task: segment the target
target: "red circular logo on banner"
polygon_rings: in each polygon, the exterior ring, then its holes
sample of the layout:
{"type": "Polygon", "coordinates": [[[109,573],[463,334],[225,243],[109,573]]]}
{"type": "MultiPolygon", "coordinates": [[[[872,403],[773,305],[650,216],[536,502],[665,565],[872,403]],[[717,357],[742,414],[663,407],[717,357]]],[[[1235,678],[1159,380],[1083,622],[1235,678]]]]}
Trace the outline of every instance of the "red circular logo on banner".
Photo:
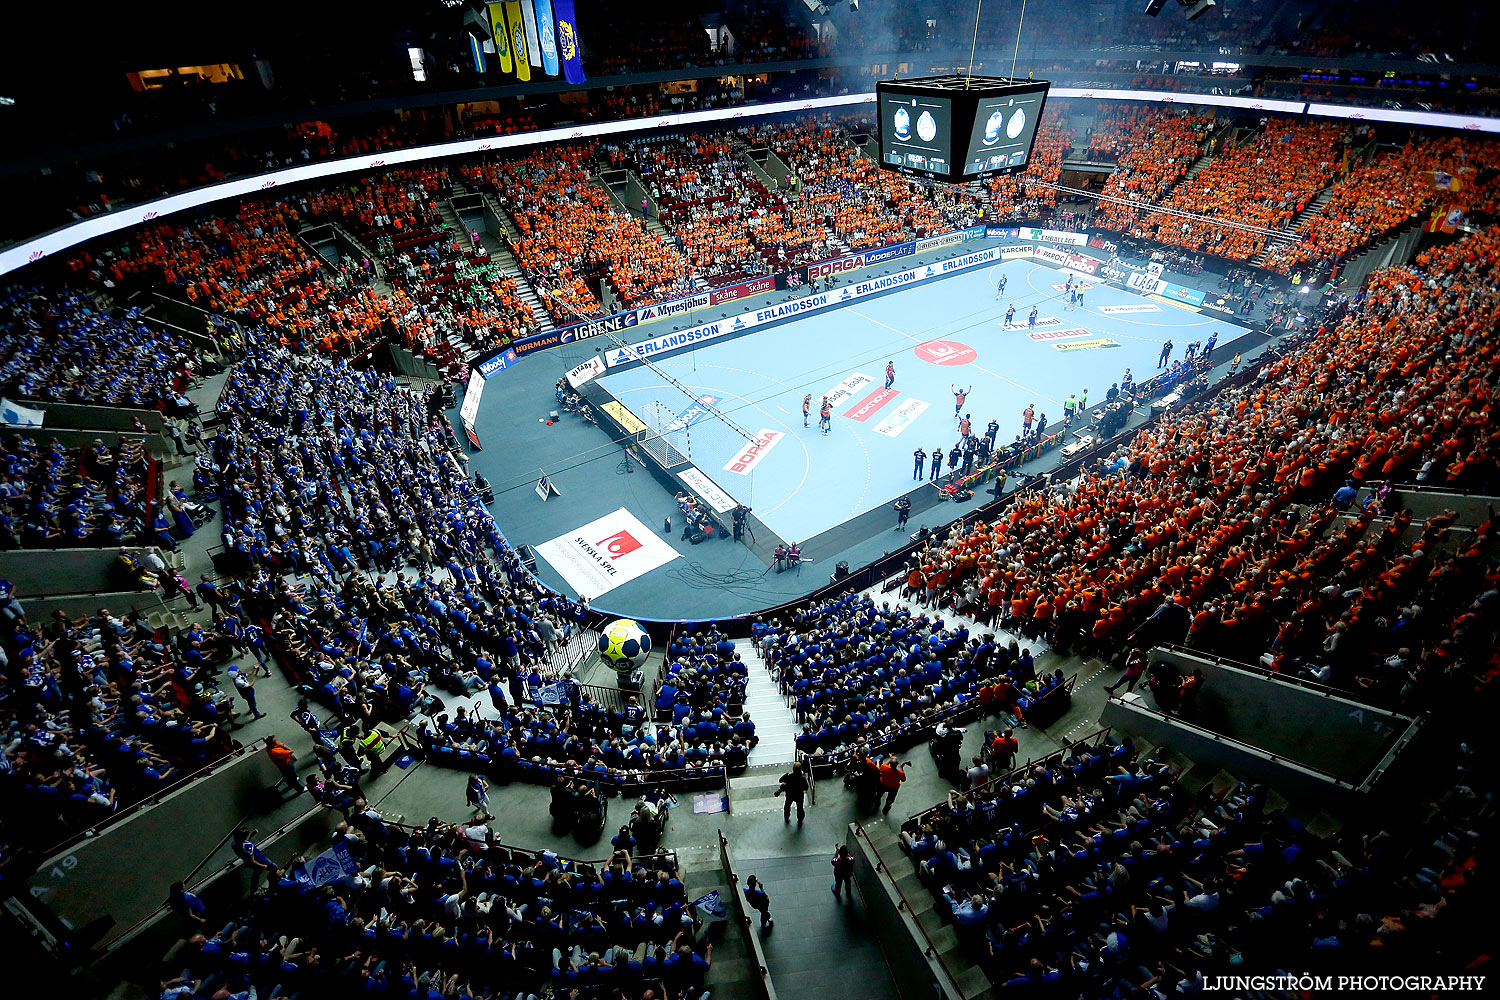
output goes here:
{"type": "Polygon", "coordinates": [[[944,340],[934,340],[921,343],[914,348],[915,356],[924,361],[945,366],[965,365],[977,360],[977,352],[969,346],[959,342],[944,340]]]}

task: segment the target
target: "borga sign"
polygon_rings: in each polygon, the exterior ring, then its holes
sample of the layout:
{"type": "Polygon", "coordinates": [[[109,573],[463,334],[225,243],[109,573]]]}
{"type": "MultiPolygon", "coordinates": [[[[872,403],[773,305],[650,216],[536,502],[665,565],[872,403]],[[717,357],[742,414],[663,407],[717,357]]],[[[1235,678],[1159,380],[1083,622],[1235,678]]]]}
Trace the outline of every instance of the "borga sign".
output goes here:
{"type": "Polygon", "coordinates": [[[722,468],[726,471],[742,474],[747,474],[755,468],[780,439],[786,436],[784,432],[761,428],[753,442],[749,442],[722,468]]]}

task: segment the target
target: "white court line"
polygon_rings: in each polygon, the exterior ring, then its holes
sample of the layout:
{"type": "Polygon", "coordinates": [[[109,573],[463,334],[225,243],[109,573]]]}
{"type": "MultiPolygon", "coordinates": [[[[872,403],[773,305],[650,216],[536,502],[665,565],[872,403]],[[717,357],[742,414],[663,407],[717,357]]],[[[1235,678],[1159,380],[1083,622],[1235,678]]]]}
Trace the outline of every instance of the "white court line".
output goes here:
{"type": "MultiPolygon", "coordinates": [[[[1199,326],[1212,325],[1219,321],[1204,317],[1201,322],[1167,325],[1154,323],[1149,320],[1132,320],[1121,316],[1101,314],[1085,305],[1083,311],[1097,316],[1108,321],[1145,326],[1154,326],[1160,329],[1188,329],[1199,326]]],[[[1033,290],[1043,294],[1042,289],[1037,289],[1031,278],[1042,265],[1033,265],[1033,271],[1027,275],[1027,283],[1033,290]]],[[[1128,290],[1111,289],[1115,291],[1125,291],[1126,294],[1136,298],[1144,298],[1128,290]]],[[[1150,342],[1149,338],[1130,337],[1129,335],[1117,334],[1118,336],[1150,342]]],[[[1231,326],[1239,326],[1228,321],[1222,321],[1231,326]]],[[[1201,312],[1197,315],[1203,316],[1201,312]]],[[[1178,310],[1184,312],[1188,310],[1178,310]]]]}
{"type": "MultiPolygon", "coordinates": [[[[811,461],[810,453],[805,442],[801,437],[795,434],[795,427],[790,427],[744,396],[713,386],[700,387],[705,390],[712,389],[737,399],[754,409],[766,414],[767,418],[788,429],[788,437],[797,440],[804,453],[804,471],[801,479],[795,488],[778,504],[762,512],[762,519],[784,506],[798,494],[810,475],[811,461]]],[[[757,376],[796,392],[795,388],[785,383],[755,371],[729,366],[698,363],[698,368],[713,368],[738,372],[757,376]]],[[[867,453],[867,477],[868,475],[868,457],[867,453]]]]}
{"type": "MultiPolygon", "coordinates": [[[[1002,381],[1024,390],[1034,396],[1048,401],[1060,406],[1061,402],[1041,392],[1007,377],[991,371],[977,364],[967,366],[1002,381]]],[[[908,339],[921,344],[922,340],[872,317],[866,315],[851,307],[846,307],[844,311],[858,317],[883,327],[908,339]]]]}

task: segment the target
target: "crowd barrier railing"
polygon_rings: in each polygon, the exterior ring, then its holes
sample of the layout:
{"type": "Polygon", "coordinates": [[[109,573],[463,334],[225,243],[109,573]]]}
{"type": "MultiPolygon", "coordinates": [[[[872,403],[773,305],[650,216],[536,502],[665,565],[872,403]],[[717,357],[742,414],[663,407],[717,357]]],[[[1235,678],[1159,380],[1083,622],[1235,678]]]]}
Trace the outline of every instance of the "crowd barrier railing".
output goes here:
{"type": "Polygon", "coordinates": [[[216,759],[112,812],[102,820],[66,837],[41,852],[46,857],[54,856],[87,839],[96,837],[122,821],[149,807],[159,804],[162,800],[183,789],[195,781],[221,768],[229,762],[251,755],[264,749],[268,741],[268,737],[260,737],[216,759]]]}
{"type": "Polygon", "coordinates": [[[916,928],[921,938],[923,956],[937,964],[947,979],[938,995],[942,997],[962,998],[964,994],[958,987],[958,971],[952,968],[945,956],[917,916],[918,912],[902,890],[897,880],[889,874],[889,867],[860,820],[855,820],[853,824],[855,835],[863,840],[875,863],[875,872],[897,897],[897,909],[909,918],[905,923],[916,928]]]}
{"type": "MultiPolygon", "coordinates": [[[[1066,746],[1038,758],[1028,758],[1025,764],[1018,764],[1003,773],[993,774],[972,790],[971,794],[982,796],[998,785],[1011,783],[1020,778],[1028,771],[1037,766],[1052,767],[1080,749],[1092,749],[1109,741],[1112,731],[1111,727],[1106,726],[1082,739],[1069,742],[1066,746]]],[[[938,803],[909,817],[903,827],[920,825],[945,804],[938,803]]]]}
{"type": "Polygon", "coordinates": [[[728,883],[735,923],[739,930],[750,958],[752,969],[752,982],[756,988],[756,993],[760,1000],[776,1000],[777,994],[770,977],[765,950],[749,916],[745,911],[739,876],[733,865],[728,848],[728,842],[720,829],[717,833],[720,858],[728,883]]]}

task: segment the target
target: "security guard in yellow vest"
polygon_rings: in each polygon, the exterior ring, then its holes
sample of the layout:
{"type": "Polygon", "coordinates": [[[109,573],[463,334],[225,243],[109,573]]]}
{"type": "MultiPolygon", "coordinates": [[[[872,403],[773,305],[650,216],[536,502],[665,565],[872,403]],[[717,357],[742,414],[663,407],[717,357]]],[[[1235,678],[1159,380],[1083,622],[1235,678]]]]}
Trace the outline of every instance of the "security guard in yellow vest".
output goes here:
{"type": "Polygon", "coordinates": [[[361,753],[369,760],[372,776],[382,774],[386,767],[384,760],[384,755],[386,744],[383,737],[379,731],[373,727],[368,729],[359,742],[361,753]]]}
{"type": "Polygon", "coordinates": [[[361,750],[361,733],[358,724],[348,724],[341,729],[338,740],[338,751],[347,763],[356,768],[361,768],[360,756],[361,750]]]}

